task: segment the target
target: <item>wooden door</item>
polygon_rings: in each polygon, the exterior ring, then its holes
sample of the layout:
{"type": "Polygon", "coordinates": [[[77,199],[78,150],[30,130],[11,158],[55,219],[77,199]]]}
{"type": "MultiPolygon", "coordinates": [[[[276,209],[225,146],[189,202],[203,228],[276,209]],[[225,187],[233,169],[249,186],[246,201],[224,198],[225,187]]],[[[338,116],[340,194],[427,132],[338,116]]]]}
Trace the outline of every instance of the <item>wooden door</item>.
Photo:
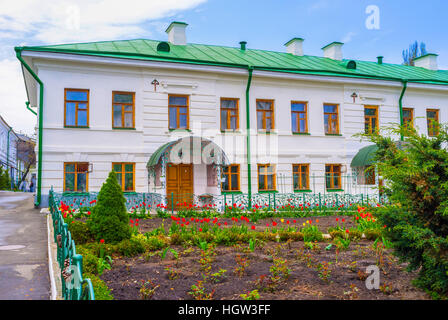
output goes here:
{"type": "Polygon", "coordinates": [[[177,203],[183,204],[185,203],[188,205],[193,203],[193,165],[191,164],[167,164],[166,173],[167,171],[167,197],[168,209],[172,208],[171,200],[173,197],[173,201],[174,205],[173,208],[178,210],[177,203]]]}

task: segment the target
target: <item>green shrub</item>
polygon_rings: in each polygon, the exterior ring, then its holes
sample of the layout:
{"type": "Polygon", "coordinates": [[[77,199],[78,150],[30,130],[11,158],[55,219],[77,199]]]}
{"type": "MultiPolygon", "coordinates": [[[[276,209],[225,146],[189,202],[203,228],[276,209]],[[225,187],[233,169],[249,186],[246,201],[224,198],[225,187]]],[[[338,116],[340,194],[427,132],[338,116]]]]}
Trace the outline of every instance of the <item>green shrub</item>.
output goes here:
{"type": "Polygon", "coordinates": [[[433,137],[418,134],[414,128],[397,127],[389,128],[394,137],[401,134],[405,139],[404,143],[397,144],[393,138],[377,134],[367,137],[378,146],[375,159],[379,170],[387,183],[382,188],[391,204],[377,209],[376,214],[382,226],[385,237],[391,241],[396,255],[403,261],[409,262],[409,270],[420,270],[415,283],[419,286],[440,297],[448,295],[448,160],[448,151],[446,147],[448,140],[447,125],[441,125],[437,136],[433,137]]]}
{"type": "Polygon", "coordinates": [[[348,234],[349,238],[349,239],[354,240],[358,240],[362,238],[362,232],[356,229],[350,229],[348,234]]]}
{"type": "Polygon", "coordinates": [[[379,238],[381,238],[382,234],[381,230],[377,229],[366,229],[365,231],[364,229],[364,234],[366,238],[366,239],[374,241],[375,240],[379,238]]]}
{"type": "Polygon", "coordinates": [[[333,230],[329,232],[330,235],[332,239],[341,238],[345,238],[345,233],[341,230],[333,230]]]}
{"type": "Polygon", "coordinates": [[[83,277],[86,278],[84,279],[89,278],[91,280],[95,296],[95,300],[113,300],[114,298],[110,290],[107,286],[104,281],[94,274],[84,273],[83,277]]]}
{"type": "Polygon", "coordinates": [[[152,251],[156,251],[161,249],[167,246],[169,244],[166,242],[160,237],[154,236],[153,237],[149,237],[146,241],[145,247],[146,245],[146,250],[152,251]]]}
{"type": "Polygon", "coordinates": [[[133,239],[126,239],[117,244],[117,251],[122,255],[128,257],[132,257],[145,252],[145,248],[143,243],[141,241],[133,239]]]}
{"type": "Polygon", "coordinates": [[[90,253],[84,253],[83,256],[83,273],[95,274],[96,276],[98,273],[98,258],[94,255],[90,253]]]}
{"type": "Polygon", "coordinates": [[[3,169],[3,167],[0,167],[0,190],[10,190],[11,188],[11,182],[8,170],[7,168],[3,169]]]}
{"type": "Polygon", "coordinates": [[[87,224],[85,222],[79,221],[74,220],[73,222],[68,224],[69,231],[71,232],[72,239],[74,240],[76,245],[84,244],[93,240],[93,236],[89,229],[87,224]]]}
{"type": "Polygon", "coordinates": [[[323,240],[323,236],[316,225],[309,225],[311,226],[304,227],[301,231],[303,235],[303,240],[306,242],[313,242],[318,241],[318,242],[323,240]]]}
{"type": "Polygon", "coordinates": [[[92,212],[88,221],[88,226],[97,241],[101,239],[104,239],[106,243],[116,243],[125,239],[129,239],[131,235],[131,231],[129,225],[129,216],[125,206],[126,200],[118,183],[115,172],[112,171],[103,185],[97,197],[97,204],[93,207],[92,212]]]}

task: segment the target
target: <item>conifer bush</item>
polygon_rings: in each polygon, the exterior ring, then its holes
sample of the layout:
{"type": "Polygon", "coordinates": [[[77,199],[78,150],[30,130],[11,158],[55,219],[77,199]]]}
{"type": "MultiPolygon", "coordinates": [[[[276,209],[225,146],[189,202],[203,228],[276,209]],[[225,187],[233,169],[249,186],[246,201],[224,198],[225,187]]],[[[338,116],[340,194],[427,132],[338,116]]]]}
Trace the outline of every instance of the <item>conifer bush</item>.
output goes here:
{"type": "Polygon", "coordinates": [[[11,186],[11,181],[9,175],[8,170],[9,169],[0,167],[0,190],[10,190],[11,186]]]}
{"type": "Polygon", "coordinates": [[[440,126],[437,136],[433,137],[418,134],[414,128],[397,127],[387,128],[393,137],[376,134],[368,136],[371,141],[377,144],[376,160],[378,171],[385,181],[384,189],[390,204],[377,210],[379,221],[384,227],[386,237],[392,242],[396,255],[403,261],[409,262],[409,269],[419,271],[415,284],[431,293],[433,297],[446,298],[448,294],[448,152],[447,148],[448,138],[448,126],[440,126]],[[404,141],[397,144],[396,139],[399,134],[404,135],[404,141]]]}
{"type": "Polygon", "coordinates": [[[96,241],[103,239],[107,243],[116,243],[131,237],[131,231],[129,225],[129,216],[125,204],[126,200],[119,184],[118,183],[115,172],[112,171],[103,185],[98,195],[96,205],[92,208],[92,213],[87,221],[88,226],[96,241]]]}

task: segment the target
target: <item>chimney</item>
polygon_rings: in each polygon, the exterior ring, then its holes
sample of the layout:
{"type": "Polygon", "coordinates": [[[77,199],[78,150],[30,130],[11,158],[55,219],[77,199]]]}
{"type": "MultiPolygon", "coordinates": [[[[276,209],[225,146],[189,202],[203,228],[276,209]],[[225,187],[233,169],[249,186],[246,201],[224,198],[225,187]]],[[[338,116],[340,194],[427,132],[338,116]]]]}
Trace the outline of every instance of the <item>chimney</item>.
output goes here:
{"type": "Polygon", "coordinates": [[[335,60],[342,60],[343,56],[342,53],[342,49],[343,43],[341,42],[333,42],[327,45],[322,48],[324,55],[324,57],[329,58],[335,60]]]}
{"type": "Polygon", "coordinates": [[[414,66],[419,67],[425,68],[431,70],[438,70],[438,66],[437,59],[438,56],[439,55],[430,53],[414,59],[414,66]]]}
{"type": "Polygon", "coordinates": [[[286,47],[287,54],[288,53],[298,56],[303,56],[303,43],[304,39],[300,38],[294,38],[292,39],[283,45],[286,47]]]}
{"type": "Polygon", "coordinates": [[[185,30],[188,25],[187,23],[181,22],[173,22],[167,27],[166,32],[168,35],[168,40],[171,44],[176,45],[186,45],[186,35],[185,30]]]}
{"type": "Polygon", "coordinates": [[[240,50],[245,51],[246,49],[247,42],[246,41],[243,41],[239,42],[240,46],[240,50]]]}
{"type": "Polygon", "coordinates": [[[384,57],[382,56],[378,56],[377,58],[377,62],[380,66],[381,64],[382,66],[383,62],[384,57]]]}

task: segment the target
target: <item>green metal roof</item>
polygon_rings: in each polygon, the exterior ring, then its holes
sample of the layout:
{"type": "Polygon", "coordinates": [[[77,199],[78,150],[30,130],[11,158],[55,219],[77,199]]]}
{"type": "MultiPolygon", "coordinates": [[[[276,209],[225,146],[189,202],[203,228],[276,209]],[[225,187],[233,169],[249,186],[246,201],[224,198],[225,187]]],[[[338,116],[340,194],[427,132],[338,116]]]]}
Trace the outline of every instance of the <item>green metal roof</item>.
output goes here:
{"type": "MultiPolygon", "coordinates": [[[[193,140],[199,141],[201,145],[201,149],[192,151],[197,152],[199,157],[202,157],[202,151],[205,146],[209,144],[212,144],[220,150],[221,160],[220,164],[229,165],[230,163],[225,153],[217,144],[210,140],[205,138],[193,136],[188,137],[180,138],[180,139],[166,143],[159,147],[151,156],[147,164],[147,168],[153,167],[159,163],[160,159],[165,152],[172,146],[182,141],[186,141],[189,143],[193,143],[193,140]]],[[[192,156],[196,156],[193,153],[192,156]]]]}
{"type": "Polygon", "coordinates": [[[22,47],[17,49],[22,50],[52,52],[119,58],[186,63],[246,68],[251,66],[259,70],[266,70],[307,74],[329,75],[346,77],[369,78],[388,80],[428,83],[448,85],[448,70],[440,70],[434,71],[419,67],[364,61],[354,60],[357,65],[357,69],[347,69],[347,64],[350,60],[339,61],[328,58],[313,56],[296,56],[290,53],[253,49],[242,50],[235,47],[197,44],[177,45],[170,44],[170,52],[157,51],[157,46],[161,41],[141,39],[131,40],[109,41],[42,46],[22,47]]]}
{"type": "Polygon", "coordinates": [[[161,157],[167,148],[174,144],[178,142],[179,141],[172,141],[163,145],[156,150],[151,156],[148,162],[147,161],[147,166],[148,168],[157,165],[161,157]]]}
{"type": "Polygon", "coordinates": [[[362,167],[372,165],[374,162],[374,158],[375,154],[378,149],[378,145],[372,145],[361,148],[352,160],[351,165],[351,167],[362,167]]]}

